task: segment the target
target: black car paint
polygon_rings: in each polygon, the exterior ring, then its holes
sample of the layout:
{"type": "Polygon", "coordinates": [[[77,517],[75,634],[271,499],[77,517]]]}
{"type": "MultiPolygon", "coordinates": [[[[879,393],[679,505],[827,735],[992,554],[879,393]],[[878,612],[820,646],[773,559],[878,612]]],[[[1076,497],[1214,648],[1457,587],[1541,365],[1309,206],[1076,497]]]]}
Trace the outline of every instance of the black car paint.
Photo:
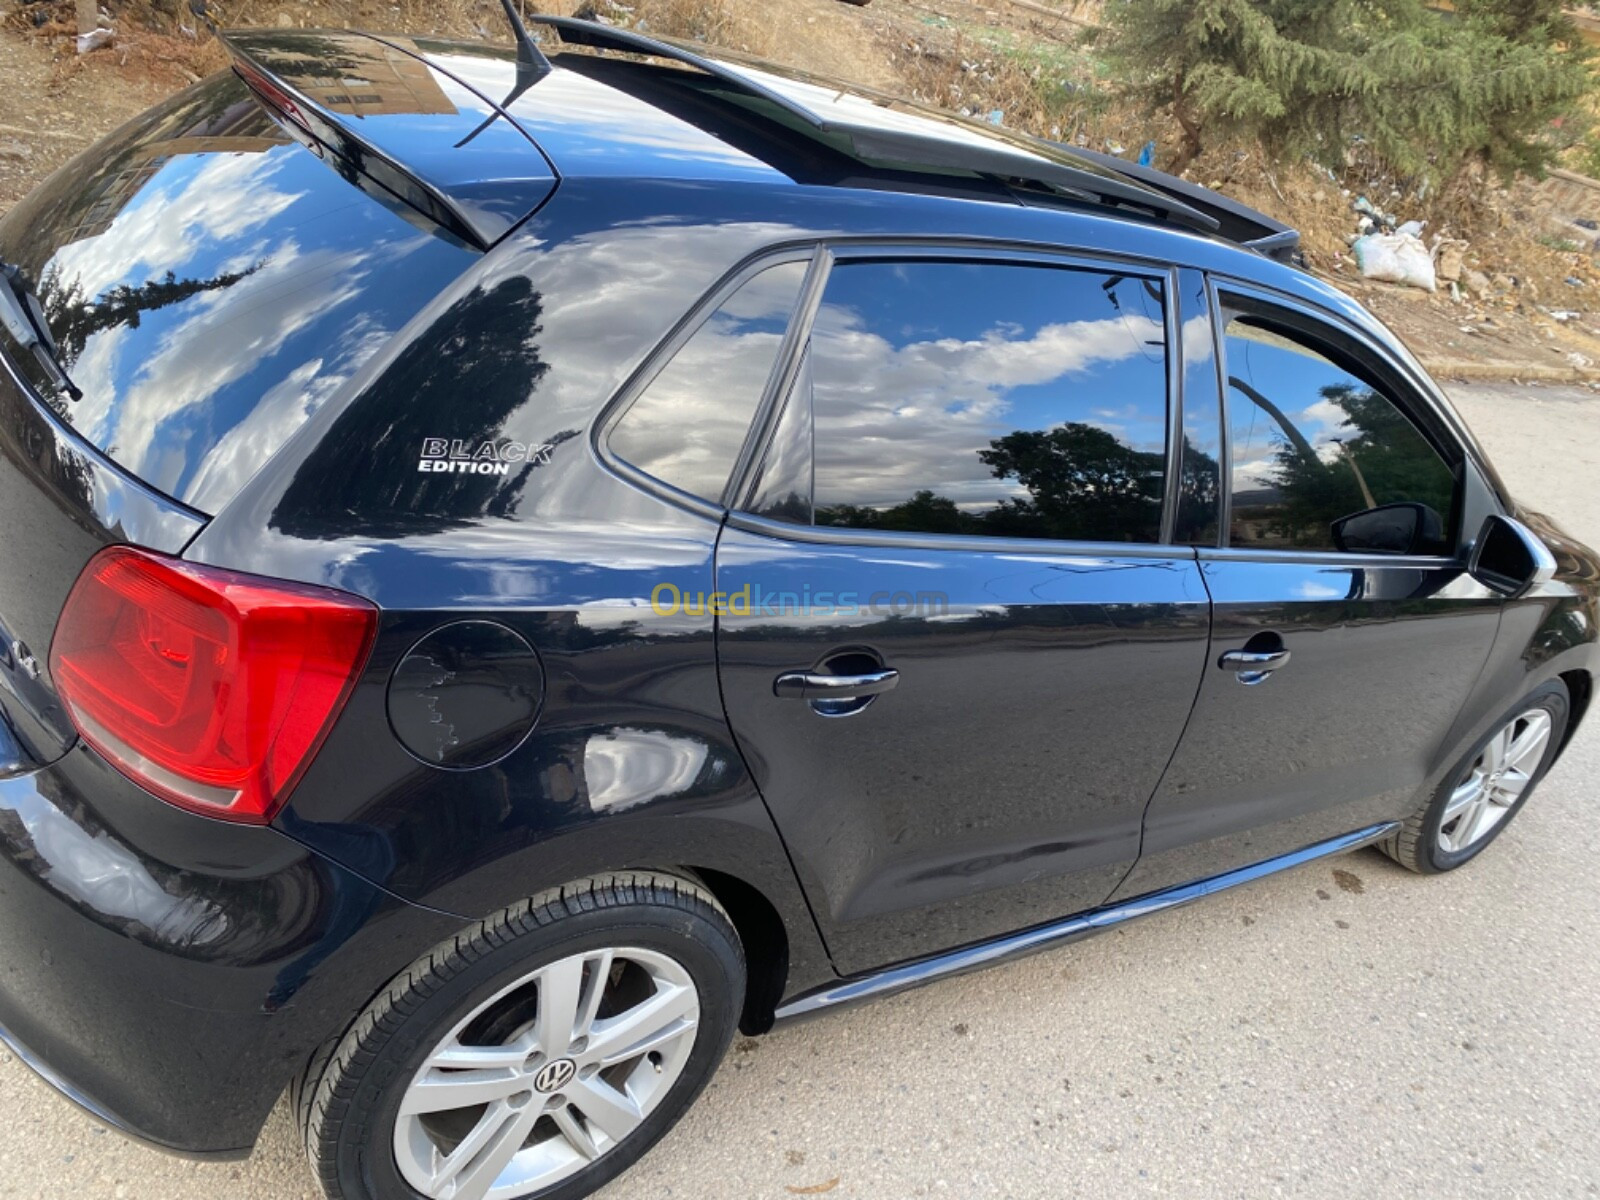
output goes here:
{"type": "Polygon", "coordinates": [[[939,594],[942,603],[930,611],[788,618],[761,612],[723,617],[718,646],[730,724],[794,859],[837,967],[847,974],[985,939],[1101,904],[1137,860],[1144,806],[1179,743],[1208,654],[1209,605],[1192,550],[1086,545],[1067,553],[1017,541],[972,550],[808,539],[818,531],[765,523],[759,530],[729,527],[718,546],[717,591],[835,594],[860,586],[863,556],[871,556],[873,586],[891,595],[939,594]],[[773,696],[773,678],[786,669],[810,666],[850,646],[866,646],[902,676],[897,690],[848,720],[819,719],[807,704],[773,696]]]}
{"type": "Polygon", "coordinates": [[[102,1120],[164,1149],[225,1155],[247,1153],[287,1078],[305,1060],[312,1030],[337,1028],[370,999],[376,981],[407,967],[420,949],[459,930],[460,918],[399,901],[354,873],[268,827],[234,827],[149,804],[151,798],[81,744],[51,767],[0,781],[0,925],[5,931],[4,972],[0,976],[0,1022],[8,1041],[74,1087],[102,1120]]]}
{"type": "MultiPolygon", "coordinates": [[[[1555,580],[1502,605],[1454,565],[1243,558],[1220,547],[898,546],[936,564],[957,604],[983,592],[1019,558],[1042,579],[1072,578],[1054,604],[1012,579],[1001,611],[963,629],[912,619],[890,632],[822,618],[790,633],[723,623],[726,678],[718,682],[715,616],[654,613],[647,598],[661,579],[713,593],[728,577],[794,563],[819,572],[871,538],[785,536],[780,558],[749,553],[772,530],[615,469],[595,436],[607,408],[716,286],[774,252],[868,243],[1082,254],[1174,275],[1191,306],[1203,275],[1241,279],[1357,330],[1418,396],[1440,399],[1417,365],[1360,307],[1306,275],[1219,241],[1081,209],[1029,206],[776,168],[752,152],[773,139],[713,135],[705,101],[645,102],[674,90],[631,64],[559,70],[509,107],[562,171],[556,194],[480,256],[436,233],[465,268],[347,375],[215,512],[197,512],[153,491],[87,445],[18,378],[0,374],[0,497],[14,569],[0,578],[0,623],[43,664],[60,600],[97,547],[128,540],[212,564],[351,590],[383,609],[377,644],[341,720],[272,828],[235,828],[159,805],[82,745],[74,747],[47,684],[0,656],[19,762],[0,783],[1,1027],[120,1126],[173,1149],[234,1153],[246,1148],[289,1076],[389,978],[443,935],[539,889],[622,866],[697,870],[731,906],[760,964],[746,1028],[966,968],[988,952],[958,947],[1032,925],[1041,932],[991,943],[999,955],[1214,890],[1191,882],[1287,853],[1342,848],[1401,817],[1515,697],[1560,673],[1593,673],[1598,566],[1592,553],[1540,524],[1561,565],[1555,580]],[[394,669],[429,632],[461,620],[498,622],[535,647],[545,675],[541,720],[508,754],[474,771],[445,770],[406,751],[389,726],[394,669]],[[1350,686],[1411,688],[1444,652],[1462,704],[1432,699],[1429,742],[1389,771],[1330,795],[1294,787],[1300,745],[1333,724],[1327,769],[1384,736],[1337,705],[1264,723],[1252,707],[1316,698],[1318,672],[1356,652],[1387,657],[1350,686]],[[906,675],[899,689],[845,722],[772,697],[769,676],[862,643],[906,675]],[[883,731],[920,740],[937,778],[888,794],[895,760],[874,761],[875,803],[864,805],[844,778],[816,808],[798,813],[831,737],[865,754],[883,731]],[[1108,767],[1100,801],[1053,805],[1015,790],[1060,772],[1073,749],[1131,741],[1140,747],[1134,768],[1108,767]],[[548,446],[548,455],[498,475],[420,473],[417,458],[426,438],[548,446]],[[1267,626],[1284,630],[1299,658],[1280,680],[1246,690],[1212,665],[1217,653],[1267,626]],[[1091,678],[1097,709],[1059,730],[1044,709],[1052,679],[1091,678]],[[1239,801],[1241,770],[1283,768],[1271,815],[1239,801]],[[1047,650],[1020,673],[982,642],[1047,650]],[[1337,595],[1288,603],[1283,590],[1308,581],[1337,595]],[[1007,770],[985,769],[983,751],[1013,750],[1007,770]],[[113,865],[126,890],[107,889],[95,863],[113,865]],[[1162,607],[1133,614],[1149,580],[1162,607]],[[1207,739],[1190,755],[1185,722],[1207,739]]],[[[1461,444],[1470,518],[1508,505],[1488,465],[1442,406],[1433,417],[1461,444]]],[[[439,44],[452,69],[509,91],[509,53],[439,44]]],[[[1218,409],[1202,358],[1187,355],[1174,422],[1218,409]]],[[[526,143],[493,142],[502,175],[545,170],[526,143]]],[[[462,133],[490,110],[464,106],[462,133]]],[[[1219,527],[1202,511],[1184,529],[1219,527]]],[[[0,240],[23,236],[14,213],[0,240]]]]}
{"type": "Polygon", "coordinates": [[[204,518],[134,480],[78,440],[53,411],[35,401],[9,360],[0,355],[0,513],[4,514],[4,536],[11,546],[12,569],[0,572],[0,696],[6,725],[31,763],[46,764],[63,754],[77,736],[56,699],[48,674],[48,652],[56,619],[77,576],[94,552],[111,540],[131,542],[169,553],[179,553],[204,524],[204,518]]]}
{"type": "Polygon", "coordinates": [[[1109,899],[1116,902],[1272,857],[1409,812],[1440,755],[1450,753],[1447,735],[1491,651],[1500,622],[1501,598],[1467,575],[1463,563],[1349,562],[1346,556],[1276,562],[1271,552],[1201,551],[1202,568],[1213,605],[1212,658],[1263,633],[1276,633],[1292,651],[1292,661],[1264,686],[1242,687],[1232,671],[1209,661],[1183,741],[1148,805],[1140,860],[1109,899]]]}

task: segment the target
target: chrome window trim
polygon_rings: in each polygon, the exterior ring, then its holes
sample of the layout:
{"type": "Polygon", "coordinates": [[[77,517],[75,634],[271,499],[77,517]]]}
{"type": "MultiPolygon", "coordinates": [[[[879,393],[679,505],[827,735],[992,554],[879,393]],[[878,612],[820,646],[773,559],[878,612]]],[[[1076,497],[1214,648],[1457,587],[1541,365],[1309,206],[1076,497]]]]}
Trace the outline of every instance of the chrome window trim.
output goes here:
{"type": "Polygon", "coordinates": [[[822,244],[803,292],[802,310],[783,352],[793,356],[767,398],[760,436],[747,447],[751,451],[725,497],[728,524],[754,532],[820,544],[897,546],[906,548],[1016,551],[1020,547],[1053,547],[1052,554],[1112,551],[1123,554],[1176,548],[1181,553],[1159,557],[1191,558],[1190,546],[1174,546],[1170,536],[1177,512],[1173,502],[1174,454],[1182,451],[1174,436],[1174,422],[1181,419],[1173,354],[1181,352],[1174,300],[1178,267],[1124,256],[1087,254],[1081,251],[985,239],[910,237],[909,238],[833,239],[822,244]],[[1122,274],[1160,282],[1163,292],[1167,393],[1166,480],[1157,542],[1111,543],[872,531],[771,521],[744,511],[785,404],[790,401],[832,267],[841,262],[870,261],[885,258],[966,261],[1004,266],[1039,266],[1122,274]],[[867,539],[841,534],[870,535],[867,539]]]}
{"type": "Polygon", "coordinates": [[[1006,538],[977,535],[918,533],[825,526],[805,526],[755,516],[740,510],[728,513],[726,524],[750,533],[809,544],[892,550],[966,551],[1008,555],[1046,555],[1054,557],[1140,558],[1193,562],[1196,552],[1193,546],[1152,543],[1072,541],[1054,539],[1006,538]]]}
{"type": "Polygon", "coordinates": [[[1313,565],[1368,567],[1408,567],[1418,569],[1438,569],[1447,567],[1466,570],[1463,560],[1457,557],[1430,555],[1391,555],[1368,553],[1347,553],[1334,550],[1299,550],[1261,549],[1230,547],[1199,547],[1198,552],[1202,561],[1234,562],[1259,562],[1268,554],[1271,562],[1289,562],[1313,565]]]}

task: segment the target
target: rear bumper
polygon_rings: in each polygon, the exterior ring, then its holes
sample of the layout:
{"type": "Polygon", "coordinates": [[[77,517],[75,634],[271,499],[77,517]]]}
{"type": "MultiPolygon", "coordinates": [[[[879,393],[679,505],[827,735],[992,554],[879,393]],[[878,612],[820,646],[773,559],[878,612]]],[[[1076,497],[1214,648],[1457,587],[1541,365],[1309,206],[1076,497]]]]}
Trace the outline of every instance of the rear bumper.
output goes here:
{"type": "Polygon", "coordinates": [[[208,1157],[243,1157],[286,1084],[320,1043],[338,1034],[388,978],[461,923],[458,919],[402,902],[270,828],[232,826],[161,805],[81,746],[49,768],[0,780],[0,1039],[57,1089],[113,1128],[169,1152],[208,1157]]]}
{"type": "Polygon", "coordinates": [[[0,1042],[56,1092],[91,1116],[129,1139],[161,1152],[196,1159],[220,1161],[237,1160],[247,1158],[252,1147],[246,1146],[233,1149],[206,1151],[189,1150],[156,1141],[129,1125],[125,1118],[109,1110],[58,1073],[46,1062],[35,1054],[9,1030],[0,1025],[0,1042]]]}

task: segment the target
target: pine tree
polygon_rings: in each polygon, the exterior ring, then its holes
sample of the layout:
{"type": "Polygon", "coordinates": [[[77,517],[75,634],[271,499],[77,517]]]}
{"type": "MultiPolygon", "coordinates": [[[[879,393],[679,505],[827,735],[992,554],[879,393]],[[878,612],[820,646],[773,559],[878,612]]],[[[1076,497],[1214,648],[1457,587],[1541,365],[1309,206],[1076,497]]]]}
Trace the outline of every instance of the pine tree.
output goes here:
{"type": "Polygon", "coordinates": [[[1478,23],[1491,32],[1509,40],[1551,46],[1578,46],[1581,40],[1568,12],[1569,0],[1456,0],[1452,8],[1465,20],[1478,23]]]}
{"type": "Polygon", "coordinates": [[[1593,86],[1591,55],[1562,0],[1457,0],[1455,7],[1465,40],[1478,46],[1480,59],[1493,74],[1485,76],[1474,127],[1475,136],[1462,149],[1467,156],[1478,158],[1507,176],[1521,170],[1539,174],[1553,157],[1545,135],[1552,122],[1562,118],[1588,123],[1587,111],[1579,102],[1593,86]]]}
{"type": "Polygon", "coordinates": [[[1108,0],[1098,41],[1110,64],[1123,75],[1128,91],[1154,109],[1169,109],[1183,132],[1171,169],[1180,172],[1216,138],[1256,138],[1277,158],[1311,155],[1336,166],[1353,138],[1362,138],[1394,169],[1406,174],[1452,176],[1476,156],[1507,172],[1539,169],[1551,153],[1538,137],[1553,116],[1573,108],[1590,84],[1587,69],[1557,0],[1460,0],[1457,20],[1427,9],[1420,0],[1108,0]]]}

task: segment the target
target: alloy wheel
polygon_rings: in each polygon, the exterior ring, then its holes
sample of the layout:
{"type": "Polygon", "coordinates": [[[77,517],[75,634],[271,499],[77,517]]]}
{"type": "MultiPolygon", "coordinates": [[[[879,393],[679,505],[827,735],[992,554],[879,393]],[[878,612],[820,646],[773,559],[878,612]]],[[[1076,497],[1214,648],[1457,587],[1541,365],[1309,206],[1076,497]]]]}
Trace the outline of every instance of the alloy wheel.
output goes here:
{"type": "Polygon", "coordinates": [[[481,1003],[440,1041],[417,1071],[401,1099],[393,1140],[397,1166],[408,1184],[432,1200],[510,1200],[544,1189],[577,1173],[615,1147],[643,1122],[676,1083],[693,1049],[700,1012],[698,993],[685,967],[662,953],[636,948],[614,948],[576,953],[534,970],[481,1003]]]}
{"type": "Polygon", "coordinates": [[[1460,854],[1484,840],[1507,816],[1531,784],[1543,760],[1552,732],[1552,715],[1543,707],[1523,711],[1492,736],[1450,795],[1442,814],[1437,835],[1438,847],[1447,853],[1460,854]]]}

